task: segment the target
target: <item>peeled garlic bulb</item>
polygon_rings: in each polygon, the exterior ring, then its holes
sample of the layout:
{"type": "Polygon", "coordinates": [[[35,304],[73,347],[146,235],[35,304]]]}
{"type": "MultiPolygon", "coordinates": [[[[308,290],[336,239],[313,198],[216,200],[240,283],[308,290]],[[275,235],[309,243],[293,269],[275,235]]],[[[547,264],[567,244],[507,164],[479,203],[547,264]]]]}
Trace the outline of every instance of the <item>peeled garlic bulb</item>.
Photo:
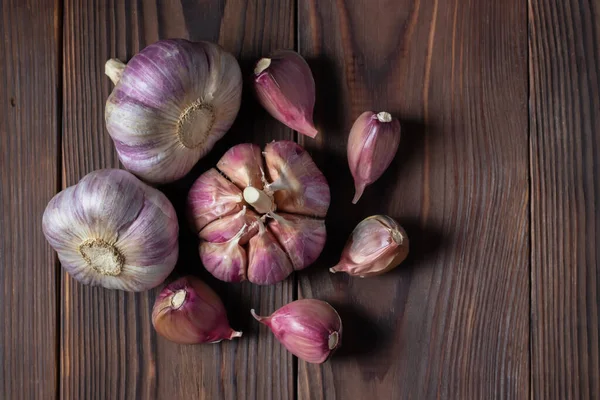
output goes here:
{"type": "Polygon", "coordinates": [[[352,127],[349,135],[347,151],[349,166],[355,182],[355,195],[352,201],[355,205],[362,195],[366,187],[378,180],[391,163],[397,151],[400,142],[401,130],[399,121],[386,112],[375,113],[368,111],[360,115],[352,127]]]}
{"type": "Polygon", "coordinates": [[[200,158],[206,155],[231,126],[240,108],[242,83],[240,67],[234,57],[215,44],[204,42],[192,42],[181,39],[160,40],[145,48],[131,59],[126,65],[113,58],[106,63],[105,72],[115,84],[115,88],[107,100],[105,114],[107,129],[115,144],[120,160],[127,169],[148,182],[157,183],[167,183],[180,178],[190,171],[200,158]]]}
{"type": "Polygon", "coordinates": [[[78,183],[57,194],[48,204],[43,216],[43,230],[47,240],[57,252],[63,268],[75,279],[82,283],[130,291],[143,291],[161,284],[174,268],[178,255],[178,224],[175,211],[166,197],[159,191],[143,183],[126,170],[106,169],[89,173],[78,183]]]}
{"type": "Polygon", "coordinates": [[[237,282],[247,279],[251,282],[263,285],[272,284],[283,280],[295,270],[301,270],[314,262],[323,250],[326,238],[325,222],[320,218],[325,217],[330,203],[329,187],[323,175],[303,148],[291,141],[269,142],[263,154],[255,144],[240,144],[228,150],[214,168],[201,175],[194,184],[188,196],[190,218],[201,240],[199,250],[201,259],[206,269],[219,279],[230,282],[237,282]]]}
{"type": "Polygon", "coordinates": [[[183,344],[216,343],[225,339],[230,340],[242,336],[242,332],[235,331],[230,327],[222,301],[210,287],[200,280],[190,275],[179,279],[166,286],[159,294],[154,305],[152,313],[152,324],[160,335],[173,342],[183,344]]]}
{"type": "Polygon", "coordinates": [[[251,313],[256,320],[269,327],[277,339],[283,344],[286,349],[299,358],[310,363],[324,363],[336,349],[341,346],[342,332],[342,321],[336,310],[327,302],[314,299],[302,299],[290,303],[282,307],[269,316],[265,317],[257,315],[253,309],[251,313]]]}
{"type": "Polygon", "coordinates": [[[405,231],[395,220],[388,216],[382,215],[376,215],[367,218],[359,223],[353,231],[343,251],[339,263],[330,269],[331,273],[340,272],[345,272],[350,275],[364,277],[379,275],[389,271],[396,267],[407,258],[409,250],[409,242],[405,231]]]}

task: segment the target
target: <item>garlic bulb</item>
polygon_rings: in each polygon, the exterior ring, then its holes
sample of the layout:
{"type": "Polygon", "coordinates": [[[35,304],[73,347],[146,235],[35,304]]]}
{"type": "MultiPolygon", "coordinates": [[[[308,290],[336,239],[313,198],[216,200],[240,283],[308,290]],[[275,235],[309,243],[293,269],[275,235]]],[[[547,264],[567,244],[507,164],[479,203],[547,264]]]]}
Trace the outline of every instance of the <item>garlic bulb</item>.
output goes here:
{"type": "Polygon", "coordinates": [[[397,151],[400,140],[400,125],[399,121],[386,112],[375,113],[368,111],[360,115],[354,124],[349,135],[347,151],[349,166],[355,182],[355,196],[352,201],[355,205],[362,195],[366,186],[371,184],[381,177],[384,172],[390,165],[397,151]]]}
{"type": "Polygon", "coordinates": [[[341,346],[342,322],[337,312],[331,305],[324,301],[313,299],[304,299],[292,302],[282,307],[267,317],[258,316],[252,308],[251,313],[254,318],[271,329],[278,341],[282,343],[286,349],[299,358],[310,363],[324,363],[335,350],[341,346]]]}
{"type": "Polygon", "coordinates": [[[75,279],[82,283],[130,291],[143,291],[161,284],[174,268],[178,255],[178,224],[175,211],[166,197],[159,191],[143,183],[127,171],[112,169],[93,171],[84,177],[81,181],[57,194],[48,204],[43,216],[43,230],[47,240],[56,251],[63,268],[75,279]]]}
{"type": "Polygon", "coordinates": [[[214,168],[201,175],[193,185],[188,197],[189,214],[201,240],[199,248],[200,257],[206,269],[219,279],[230,282],[239,282],[244,280],[263,285],[272,284],[283,280],[295,270],[301,270],[314,262],[323,250],[326,238],[325,224],[322,218],[326,215],[330,200],[329,185],[304,148],[291,141],[270,142],[262,155],[259,147],[253,144],[240,144],[228,150],[214,168]]]}
{"type": "Polygon", "coordinates": [[[179,279],[166,286],[160,293],[155,302],[152,313],[152,324],[160,335],[173,342],[183,344],[216,343],[226,339],[230,340],[242,336],[242,332],[235,331],[230,327],[222,301],[210,287],[200,280],[190,275],[179,279]]]}
{"type": "Polygon", "coordinates": [[[180,178],[190,171],[200,158],[206,155],[231,126],[240,108],[242,83],[240,67],[234,57],[215,44],[204,42],[192,42],[181,39],[160,40],[145,48],[131,59],[126,65],[113,58],[106,63],[105,71],[116,86],[107,100],[105,114],[107,129],[115,144],[120,160],[127,169],[148,182],[157,183],[167,183],[180,178]]]}
{"type": "Polygon", "coordinates": [[[405,231],[395,220],[388,216],[382,215],[376,215],[367,218],[360,222],[353,231],[343,251],[339,263],[330,269],[331,273],[340,272],[345,272],[350,275],[364,277],[379,275],[389,271],[396,267],[406,259],[409,251],[409,242],[405,231]]]}
{"type": "Polygon", "coordinates": [[[272,116],[292,129],[310,137],[314,138],[318,132],[313,123],[313,113],[315,102],[315,84],[311,70],[302,56],[296,52],[289,50],[278,50],[267,58],[263,58],[258,61],[254,70],[254,86],[259,101],[272,116]]]}

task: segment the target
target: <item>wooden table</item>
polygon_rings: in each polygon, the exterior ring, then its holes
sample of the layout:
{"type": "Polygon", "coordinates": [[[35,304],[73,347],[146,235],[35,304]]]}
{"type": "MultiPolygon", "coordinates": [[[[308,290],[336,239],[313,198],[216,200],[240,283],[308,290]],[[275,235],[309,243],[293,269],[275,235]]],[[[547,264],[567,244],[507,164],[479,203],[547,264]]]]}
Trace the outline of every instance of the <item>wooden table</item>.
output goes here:
{"type": "Polygon", "coordinates": [[[0,1],[0,210],[0,398],[5,399],[323,399],[383,399],[598,398],[600,394],[599,310],[600,306],[600,55],[600,0],[337,0],[214,0],[176,1],[4,0],[0,1]],[[332,204],[327,221],[329,237],[326,252],[313,267],[276,286],[228,285],[208,278],[198,259],[195,238],[183,228],[178,273],[194,273],[205,278],[224,298],[233,327],[244,331],[243,339],[216,345],[179,346],[159,338],[151,327],[150,313],[157,291],[135,294],[82,286],[63,272],[41,231],[41,216],[50,197],[95,169],[120,166],[104,123],[104,104],[113,84],[102,73],[108,57],[129,58],[145,46],[167,36],[218,42],[239,59],[246,76],[257,58],[277,48],[295,48],[309,60],[317,82],[316,122],[322,133],[314,140],[299,136],[268,116],[257,104],[246,86],[241,113],[233,129],[186,179],[163,188],[179,209],[194,178],[209,167],[233,144],[250,141],[261,144],[274,139],[295,139],[309,150],[332,184],[332,204]],[[248,312],[251,307],[267,314],[295,298],[326,298],[340,310],[344,323],[343,347],[332,360],[318,367],[294,359],[248,312]],[[354,224],[374,212],[392,214],[406,227],[413,248],[404,266],[384,276],[363,280],[329,272],[354,224]],[[346,136],[354,119],[364,110],[389,111],[404,121],[400,153],[382,179],[369,188],[358,206],[350,205],[353,189],[345,154],[346,136]]]}

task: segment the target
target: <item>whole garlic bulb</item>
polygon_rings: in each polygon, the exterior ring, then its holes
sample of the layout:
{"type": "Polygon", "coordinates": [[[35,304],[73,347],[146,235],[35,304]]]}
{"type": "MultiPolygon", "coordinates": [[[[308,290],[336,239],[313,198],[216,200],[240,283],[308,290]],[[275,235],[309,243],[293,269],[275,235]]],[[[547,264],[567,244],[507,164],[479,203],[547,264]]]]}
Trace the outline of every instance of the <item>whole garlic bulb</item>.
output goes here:
{"type": "Polygon", "coordinates": [[[260,148],[253,144],[240,144],[227,151],[214,168],[200,176],[189,191],[188,202],[190,215],[201,240],[199,248],[201,259],[206,269],[219,279],[230,282],[239,282],[245,280],[264,285],[282,281],[295,270],[301,270],[314,262],[322,251],[326,240],[325,218],[330,202],[330,193],[327,181],[310,156],[303,148],[291,141],[276,141],[268,144],[262,154],[260,148]]]}
{"type": "Polygon", "coordinates": [[[47,240],[56,251],[63,268],[75,279],[82,283],[130,291],[143,291],[159,285],[173,271],[178,255],[178,224],[175,211],[167,198],[159,191],[143,183],[126,170],[106,169],[92,172],[77,183],[54,196],[46,207],[43,217],[43,231],[47,240]]]}
{"type": "Polygon", "coordinates": [[[145,48],[131,59],[126,65],[113,58],[106,63],[105,71],[116,86],[107,100],[105,114],[107,129],[115,144],[120,160],[127,169],[148,182],[157,183],[167,183],[180,178],[190,171],[200,158],[206,155],[231,126],[239,110],[241,99],[242,81],[240,68],[234,57],[215,44],[206,42],[192,42],[182,39],[160,40],[145,48]]]}

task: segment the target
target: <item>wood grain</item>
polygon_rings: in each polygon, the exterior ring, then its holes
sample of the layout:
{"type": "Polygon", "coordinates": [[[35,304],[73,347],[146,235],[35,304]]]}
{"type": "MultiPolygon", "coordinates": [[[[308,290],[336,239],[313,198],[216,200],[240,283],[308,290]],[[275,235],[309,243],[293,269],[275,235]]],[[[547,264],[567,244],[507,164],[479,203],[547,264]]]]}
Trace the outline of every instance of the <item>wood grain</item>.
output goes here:
{"type": "MultiPolygon", "coordinates": [[[[249,309],[253,307],[265,314],[292,300],[294,284],[291,280],[272,287],[259,287],[248,284],[227,285],[209,277],[201,266],[197,252],[197,241],[187,229],[187,224],[180,212],[181,239],[180,258],[175,274],[193,273],[201,276],[223,296],[233,326],[244,331],[243,340],[204,346],[178,346],[158,337],[151,326],[150,313],[157,290],[138,295],[81,286],[63,273],[61,305],[61,397],[85,399],[191,399],[292,399],[294,388],[292,357],[262,328],[250,318],[249,309]]],[[[143,47],[161,38],[174,37],[217,41],[239,58],[245,74],[249,74],[254,60],[271,50],[281,47],[294,47],[294,10],[290,1],[147,1],[103,2],[65,0],[64,162],[65,186],[74,184],[87,173],[97,168],[118,167],[117,157],[103,122],[104,103],[111,89],[110,81],[103,75],[104,63],[110,57],[129,58],[143,47]]],[[[215,163],[228,147],[235,143],[250,141],[262,144],[276,138],[292,138],[292,132],[270,118],[258,107],[245,86],[243,107],[233,129],[190,174],[179,182],[162,188],[172,200],[177,210],[182,211],[187,191],[197,176],[215,163]]]]}
{"type": "Polygon", "coordinates": [[[530,0],[529,14],[530,26],[530,65],[532,218],[532,331],[532,388],[535,399],[570,398],[590,399],[600,395],[600,344],[599,325],[600,295],[600,194],[599,172],[600,146],[600,100],[599,59],[600,37],[598,32],[600,1],[548,0],[530,0]]]}
{"type": "Polygon", "coordinates": [[[18,0],[7,0],[0,3],[0,130],[0,226],[2,233],[0,246],[0,399],[47,399],[56,396],[57,380],[56,362],[57,358],[57,261],[41,230],[42,217],[46,204],[55,193],[58,185],[58,128],[59,40],[57,36],[60,26],[55,16],[59,10],[54,1],[35,0],[24,3],[18,0]]]}
{"type": "Polygon", "coordinates": [[[328,220],[328,249],[317,264],[300,277],[299,296],[330,300],[339,310],[345,325],[342,349],[328,363],[318,366],[299,362],[298,399],[433,398],[526,398],[529,394],[529,233],[527,67],[527,5],[517,0],[494,2],[418,0],[382,1],[377,4],[363,0],[327,2],[299,0],[299,48],[313,67],[317,84],[316,123],[321,132],[315,141],[300,138],[323,167],[332,187],[332,203],[328,220]],[[412,244],[409,259],[393,273],[363,280],[340,274],[330,275],[326,269],[337,262],[346,238],[361,218],[382,212],[397,218],[406,229],[412,244]],[[366,110],[388,111],[402,119],[403,137],[396,159],[384,176],[367,190],[357,206],[352,206],[353,186],[346,159],[346,138],[355,117],[366,110]]]}

